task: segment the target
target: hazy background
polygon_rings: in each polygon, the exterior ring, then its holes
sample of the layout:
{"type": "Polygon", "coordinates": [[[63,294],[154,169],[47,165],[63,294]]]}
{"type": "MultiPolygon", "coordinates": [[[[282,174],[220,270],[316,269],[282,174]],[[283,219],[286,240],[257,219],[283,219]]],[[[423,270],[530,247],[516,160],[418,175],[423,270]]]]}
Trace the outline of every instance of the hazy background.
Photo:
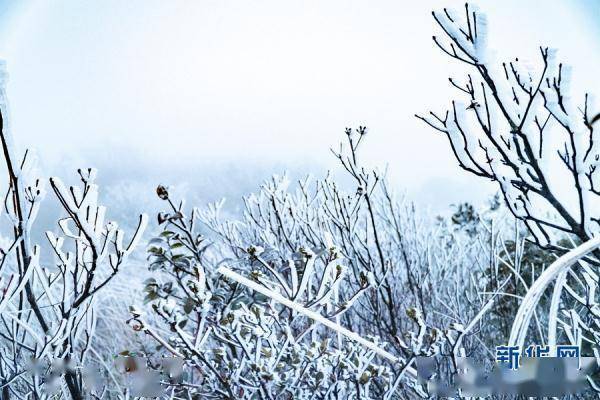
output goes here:
{"type": "MultiPolygon", "coordinates": [[[[9,90],[13,130],[19,144],[37,148],[44,174],[70,175],[70,170],[80,166],[96,166],[110,196],[120,198],[123,209],[152,203],[146,199],[158,182],[177,186],[195,201],[203,202],[224,196],[236,198],[251,190],[272,173],[289,170],[294,177],[309,172],[321,176],[336,163],[328,150],[342,139],[344,127],[366,125],[371,129],[363,157],[370,166],[389,166],[389,177],[395,187],[434,210],[463,199],[484,199],[493,189],[458,169],[445,139],[414,118],[414,113],[446,107],[452,93],[446,77],[463,75],[465,69],[445,57],[433,44],[430,37],[437,31],[430,11],[448,6],[462,10],[464,2],[376,0],[362,1],[223,1],[219,0],[185,1],[133,0],[126,1],[40,1],[2,1],[0,7],[0,57],[7,60],[10,76],[9,90]]],[[[573,93],[582,97],[583,90],[600,93],[597,71],[600,66],[600,1],[564,0],[526,1],[477,1],[477,6],[488,14],[491,47],[507,59],[515,56],[537,62],[539,44],[559,48],[559,56],[574,68],[573,93]]]]}

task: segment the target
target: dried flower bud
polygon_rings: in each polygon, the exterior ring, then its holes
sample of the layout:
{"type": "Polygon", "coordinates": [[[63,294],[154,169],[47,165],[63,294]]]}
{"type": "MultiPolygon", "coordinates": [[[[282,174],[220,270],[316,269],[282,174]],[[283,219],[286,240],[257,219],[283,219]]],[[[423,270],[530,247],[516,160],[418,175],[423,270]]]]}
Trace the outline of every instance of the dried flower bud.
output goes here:
{"type": "Polygon", "coordinates": [[[165,186],[161,185],[159,185],[156,190],[158,197],[162,200],[168,200],[169,196],[168,192],[165,186]]]}

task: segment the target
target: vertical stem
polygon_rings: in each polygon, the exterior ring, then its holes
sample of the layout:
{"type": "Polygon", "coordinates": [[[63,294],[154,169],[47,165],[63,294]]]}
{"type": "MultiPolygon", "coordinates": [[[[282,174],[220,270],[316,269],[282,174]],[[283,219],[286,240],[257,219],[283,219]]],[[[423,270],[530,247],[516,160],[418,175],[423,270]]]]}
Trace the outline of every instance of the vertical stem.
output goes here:
{"type": "MultiPolygon", "coordinates": [[[[17,257],[20,273],[24,274],[28,267],[31,260],[28,247],[29,246],[28,239],[25,234],[23,211],[21,205],[20,183],[16,174],[11,156],[6,133],[4,127],[4,121],[3,110],[0,110],[0,140],[2,144],[2,149],[8,171],[10,186],[12,194],[13,209],[18,220],[18,224],[14,229],[15,240],[21,237],[21,241],[18,246],[20,252],[21,258],[17,257]]],[[[31,283],[27,282],[25,286],[26,296],[29,303],[44,333],[48,332],[49,328],[37,304],[32,288],[31,283]]]]}

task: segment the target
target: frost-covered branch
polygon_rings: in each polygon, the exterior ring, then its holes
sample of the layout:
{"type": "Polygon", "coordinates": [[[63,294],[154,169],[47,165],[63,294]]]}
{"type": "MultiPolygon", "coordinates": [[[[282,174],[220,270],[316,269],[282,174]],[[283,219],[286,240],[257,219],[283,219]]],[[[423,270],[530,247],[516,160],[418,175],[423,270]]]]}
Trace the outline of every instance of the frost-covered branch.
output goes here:
{"type": "Polygon", "coordinates": [[[4,210],[13,233],[11,244],[0,251],[0,321],[0,378],[1,398],[44,398],[56,391],[63,398],[84,399],[92,388],[84,388],[83,371],[87,352],[95,338],[96,320],[93,298],[116,274],[140,238],[146,224],[146,217],[141,215],[132,240],[127,245],[123,244],[123,231],[114,223],[104,224],[105,209],[97,204],[98,193],[93,181],[95,171],[91,169],[79,171],[83,187],[65,187],[58,178],[51,178],[49,183],[66,217],[57,222],[63,236],[59,236],[54,232],[47,232],[48,242],[34,245],[32,241],[36,218],[45,195],[43,180],[34,177],[35,165],[31,151],[26,151],[21,160],[11,137],[5,88],[6,71],[0,71],[0,140],[8,178],[8,188],[4,203],[4,210]],[[54,258],[54,263],[45,261],[54,258]]]}
{"type": "Polygon", "coordinates": [[[450,82],[468,102],[453,100],[451,110],[442,118],[432,112],[427,116],[416,115],[435,129],[447,135],[453,152],[461,167],[474,174],[497,182],[505,201],[515,216],[526,224],[538,244],[552,250],[563,233],[572,234],[582,241],[588,240],[600,231],[598,217],[594,211],[599,203],[595,173],[599,157],[598,139],[590,113],[587,93],[581,109],[574,106],[569,96],[569,71],[561,64],[557,63],[555,51],[544,47],[540,49],[541,66],[534,70],[524,68],[518,58],[508,62],[497,62],[487,48],[487,22],[484,16],[467,3],[463,17],[447,9],[432,14],[446,37],[446,43],[434,35],[434,42],[447,54],[468,66],[474,73],[469,73],[464,83],[450,77],[450,82]],[[571,188],[564,188],[563,182],[570,182],[571,188]]]}

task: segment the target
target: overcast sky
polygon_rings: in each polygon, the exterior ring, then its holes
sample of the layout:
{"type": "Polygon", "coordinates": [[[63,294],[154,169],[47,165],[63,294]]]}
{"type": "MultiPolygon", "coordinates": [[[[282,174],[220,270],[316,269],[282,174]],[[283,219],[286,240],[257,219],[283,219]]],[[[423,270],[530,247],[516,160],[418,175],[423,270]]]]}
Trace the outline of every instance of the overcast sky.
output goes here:
{"type": "MultiPolygon", "coordinates": [[[[446,107],[453,92],[447,85],[447,75],[460,76],[464,68],[445,57],[430,41],[436,30],[430,11],[446,6],[462,9],[464,2],[379,0],[357,1],[228,1],[216,0],[186,1],[135,0],[75,1],[1,2],[0,57],[6,59],[10,74],[9,93],[14,133],[22,147],[34,145],[40,154],[43,166],[54,173],[58,166],[95,165],[115,176],[145,176],[162,180],[161,171],[175,164],[183,182],[199,180],[202,174],[230,177],[247,182],[253,168],[261,172],[290,168],[315,172],[334,165],[328,149],[340,140],[345,126],[369,125],[370,131],[364,158],[371,165],[388,166],[393,185],[427,201],[451,201],[488,192],[489,187],[461,172],[451,155],[446,139],[416,120],[413,113],[446,107]]],[[[537,62],[539,44],[559,48],[559,56],[574,68],[574,95],[586,89],[599,94],[600,2],[579,0],[505,1],[477,1],[479,8],[487,14],[490,27],[489,45],[505,58],[517,56],[537,62]]]]}

